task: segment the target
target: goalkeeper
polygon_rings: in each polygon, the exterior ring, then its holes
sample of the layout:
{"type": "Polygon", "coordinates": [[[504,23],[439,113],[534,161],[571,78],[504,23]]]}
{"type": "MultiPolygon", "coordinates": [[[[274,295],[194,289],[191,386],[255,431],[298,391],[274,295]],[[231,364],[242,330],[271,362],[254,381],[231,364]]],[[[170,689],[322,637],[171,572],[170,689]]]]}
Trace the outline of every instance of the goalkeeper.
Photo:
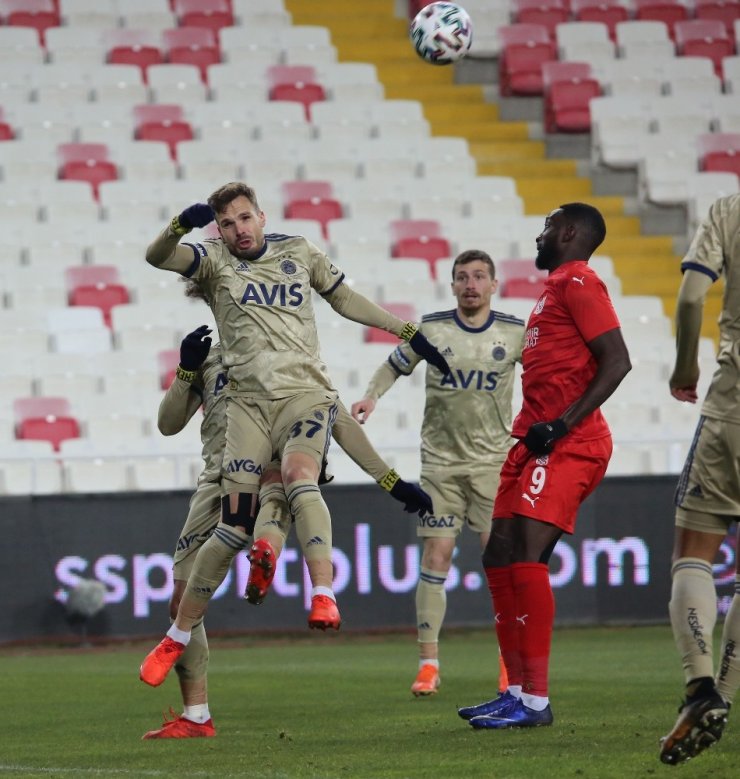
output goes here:
{"type": "Polygon", "coordinates": [[[199,554],[187,587],[190,602],[198,602],[197,608],[181,609],[166,638],[145,658],[140,675],[148,683],[159,684],[189,642],[191,626],[199,620],[235,554],[247,545],[255,526],[261,477],[276,453],[281,463],[281,476],[291,514],[302,537],[311,541],[301,552],[315,568],[309,627],[338,629],[341,620],[332,588],[331,525],[329,513],[318,487],[319,474],[337,413],[337,395],[320,356],[311,295],[314,290],[345,318],[395,333],[444,375],[449,370],[445,361],[413,323],[401,321],[348,287],[340,270],[332,265],[328,257],[303,237],[263,233],[266,220],[254,191],[243,183],[230,183],[213,193],[206,204],[194,204],[172,220],[147,250],[147,261],[156,267],[176,272],[197,281],[212,308],[220,334],[223,363],[229,378],[226,390],[226,440],[222,470],[222,518],[199,554]],[[180,244],[180,238],[195,227],[206,227],[215,217],[220,238],[180,244]]]}

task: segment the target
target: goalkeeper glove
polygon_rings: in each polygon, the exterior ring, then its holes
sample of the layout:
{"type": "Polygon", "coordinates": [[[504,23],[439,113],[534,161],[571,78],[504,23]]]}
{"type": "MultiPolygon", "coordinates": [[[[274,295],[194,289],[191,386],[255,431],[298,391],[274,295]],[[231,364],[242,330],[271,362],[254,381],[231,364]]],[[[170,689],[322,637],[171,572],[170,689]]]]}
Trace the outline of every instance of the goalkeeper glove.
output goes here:
{"type": "Polygon", "coordinates": [[[431,497],[424,491],[415,485],[402,480],[395,470],[391,469],[378,483],[396,499],[404,504],[404,511],[411,513],[416,513],[421,516],[427,513],[433,513],[433,507],[431,497]]]}
{"type": "Polygon", "coordinates": [[[550,422],[541,422],[531,425],[522,441],[530,451],[535,454],[546,454],[552,451],[555,442],[566,435],[568,433],[568,429],[562,419],[558,418],[550,422]]]}
{"type": "Polygon", "coordinates": [[[208,204],[200,203],[196,203],[183,210],[178,216],[174,217],[171,223],[171,227],[174,232],[179,235],[183,235],[189,232],[196,227],[204,227],[214,220],[214,214],[212,209],[208,204]]]}
{"type": "Polygon", "coordinates": [[[210,337],[211,329],[204,324],[185,336],[182,341],[180,347],[180,365],[185,371],[192,372],[196,371],[203,363],[207,357],[210,349],[212,340],[210,337]]]}
{"type": "Polygon", "coordinates": [[[444,358],[437,349],[419,330],[418,326],[411,322],[407,322],[404,327],[400,335],[403,340],[407,341],[413,350],[420,356],[439,370],[443,375],[447,375],[450,371],[449,366],[444,358]]]}

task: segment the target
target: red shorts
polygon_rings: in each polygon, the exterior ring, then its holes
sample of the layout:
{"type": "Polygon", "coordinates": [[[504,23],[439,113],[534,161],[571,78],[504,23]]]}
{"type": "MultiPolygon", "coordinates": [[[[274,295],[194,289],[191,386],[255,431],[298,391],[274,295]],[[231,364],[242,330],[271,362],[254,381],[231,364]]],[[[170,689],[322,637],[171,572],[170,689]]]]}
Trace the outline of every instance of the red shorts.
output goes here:
{"type": "Polygon", "coordinates": [[[612,438],[608,436],[593,440],[580,442],[557,442],[553,451],[546,455],[533,455],[522,442],[517,442],[510,450],[501,471],[499,488],[495,500],[493,514],[494,519],[507,518],[520,515],[553,525],[569,534],[573,534],[578,508],[603,478],[612,452],[612,438]]]}

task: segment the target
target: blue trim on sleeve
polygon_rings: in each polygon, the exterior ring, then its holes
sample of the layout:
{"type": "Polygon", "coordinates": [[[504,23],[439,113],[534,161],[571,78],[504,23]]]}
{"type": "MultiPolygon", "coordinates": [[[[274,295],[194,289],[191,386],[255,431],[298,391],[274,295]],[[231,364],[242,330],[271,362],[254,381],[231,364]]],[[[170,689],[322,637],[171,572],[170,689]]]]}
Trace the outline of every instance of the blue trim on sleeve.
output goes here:
{"type": "Polygon", "coordinates": [[[698,263],[690,262],[684,262],[681,266],[681,272],[683,273],[687,270],[691,270],[700,272],[710,277],[713,281],[717,281],[719,277],[714,271],[707,267],[698,263]]]}
{"type": "Polygon", "coordinates": [[[330,294],[337,289],[338,286],[343,282],[345,278],[345,274],[343,272],[336,283],[329,289],[325,291],[318,293],[323,297],[330,294]]]}
{"type": "Polygon", "coordinates": [[[189,268],[185,272],[180,274],[187,278],[191,278],[193,274],[197,271],[200,265],[201,261],[201,255],[196,245],[188,243],[183,243],[182,246],[189,246],[193,250],[194,258],[193,262],[189,268]]]}
{"type": "Polygon", "coordinates": [[[392,353],[388,356],[387,361],[391,367],[397,375],[409,376],[413,369],[409,370],[404,370],[398,365],[393,361],[393,356],[398,353],[399,358],[403,355],[399,351],[399,347],[396,347],[392,353]]]}

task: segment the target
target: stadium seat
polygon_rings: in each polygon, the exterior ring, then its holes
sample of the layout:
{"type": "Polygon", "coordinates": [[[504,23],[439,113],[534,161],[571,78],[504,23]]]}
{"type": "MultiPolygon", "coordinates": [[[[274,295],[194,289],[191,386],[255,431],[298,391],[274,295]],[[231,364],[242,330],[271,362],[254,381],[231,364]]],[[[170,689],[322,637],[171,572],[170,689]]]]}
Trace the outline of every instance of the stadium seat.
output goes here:
{"type": "Polygon", "coordinates": [[[101,308],[106,326],[111,328],[111,309],[115,306],[130,303],[129,291],[125,285],[118,283],[105,283],[99,282],[94,284],[83,284],[75,286],[71,291],[69,300],[71,306],[89,306],[101,308]]]}
{"type": "Polygon", "coordinates": [[[740,0],[695,0],[695,6],[694,10],[696,19],[716,19],[722,21],[729,37],[734,39],[734,23],[740,19],[740,0]]]}
{"type": "Polygon", "coordinates": [[[194,140],[194,132],[192,127],[185,117],[184,110],[180,105],[172,104],[163,104],[157,105],[145,104],[135,106],[133,110],[135,131],[136,138],[140,140],[163,142],[167,145],[171,159],[177,162],[177,145],[183,141],[194,140]]]}
{"type": "Polygon", "coordinates": [[[61,469],[52,444],[45,440],[13,440],[3,445],[0,463],[0,492],[4,495],[14,495],[23,496],[45,494],[55,494],[62,491],[61,469]]]}
{"type": "Polygon", "coordinates": [[[109,158],[110,152],[106,144],[90,143],[67,143],[57,146],[57,156],[59,163],[59,178],[66,180],[84,181],[90,184],[94,198],[98,201],[99,193],[98,187],[102,182],[118,179],[118,170],[116,164],[109,158]]]}
{"type": "Polygon", "coordinates": [[[664,55],[673,56],[675,52],[675,48],[669,33],[667,25],[662,21],[632,19],[616,24],[616,35],[617,51],[619,56],[625,58],[640,56],[651,58],[664,55]]]}
{"type": "Polygon", "coordinates": [[[533,275],[528,275],[523,277],[512,277],[502,285],[500,292],[501,298],[528,298],[535,299],[539,298],[544,289],[544,279],[533,275]]]}
{"type": "Polygon", "coordinates": [[[604,24],[607,28],[612,41],[616,41],[616,23],[629,20],[629,10],[620,0],[571,0],[571,7],[575,20],[581,22],[595,22],[604,24]]]}
{"type": "Polygon", "coordinates": [[[722,171],[734,173],[740,177],[740,133],[706,133],[697,137],[697,147],[701,169],[705,171],[722,171]]]}
{"type": "MultiPolygon", "coordinates": [[[[400,302],[388,302],[380,304],[382,308],[403,320],[414,322],[418,320],[418,313],[414,305],[410,303],[400,302]]],[[[364,335],[364,342],[373,344],[378,343],[384,343],[395,344],[399,343],[398,337],[393,334],[378,328],[365,328],[364,335]]]]}
{"type": "Polygon", "coordinates": [[[128,475],[128,469],[126,461],[113,457],[87,456],[76,458],[63,451],[62,467],[65,491],[71,494],[122,493],[130,490],[128,475]]]}
{"type": "Polygon", "coordinates": [[[500,94],[504,96],[521,95],[541,95],[543,91],[541,69],[542,63],[558,59],[555,44],[550,38],[547,28],[539,24],[515,24],[505,26],[499,29],[499,36],[502,42],[501,53],[499,59],[499,80],[500,94]]]}
{"type": "Polygon", "coordinates": [[[26,397],[13,400],[13,411],[16,422],[16,438],[24,440],[47,440],[53,445],[55,451],[59,451],[61,441],[70,438],[76,438],[80,436],[80,423],[71,413],[70,403],[66,398],[58,397],[26,397]]]}
{"type": "Polygon", "coordinates": [[[539,24],[546,28],[551,39],[554,39],[557,25],[568,21],[570,14],[568,0],[511,0],[512,16],[515,23],[524,24],[539,24]]]}
{"type": "Polygon", "coordinates": [[[670,37],[674,39],[674,32],[676,23],[689,19],[689,9],[685,3],[680,0],[634,0],[635,6],[635,19],[639,21],[657,21],[662,22],[667,26],[670,37]]]}
{"type": "Polygon", "coordinates": [[[722,78],[722,64],[723,58],[734,55],[735,51],[734,39],[727,35],[725,25],[719,20],[701,20],[695,19],[676,23],[674,32],[677,51],[680,55],[689,56],[708,57],[713,63],[717,77],[722,78]]]}
{"type": "Polygon", "coordinates": [[[179,27],[202,27],[207,28],[217,33],[221,28],[230,27],[234,24],[234,17],[232,12],[230,0],[174,0],[172,7],[178,19],[179,27]]]}
{"type": "Polygon", "coordinates": [[[689,100],[695,100],[704,98],[709,94],[720,94],[722,85],[720,78],[716,75],[712,60],[706,57],[698,56],[680,56],[672,60],[662,60],[658,66],[662,71],[664,82],[668,93],[672,95],[680,95],[689,100]]]}
{"type": "MultiPolygon", "coordinates": [[[[45,51],[39,40],[39,36],[34,29],[23,27],[0,27],[0,62],[6,65],[11,61],[16,69],[28,65],[44,64],[45,51]]],[[[4,67],[3,77],[7,77],[5,71],[10,69],[4,67]]]]}
{"type": "Polygon", "coordinates": [[[61,24],[59,12],[52,0],[1,0],[0,5],[0,16],[8,27],[24,27],[36,30],[41,46],[45,45],[45,33],[48,28],[57,27],[61,24]]]}
{"type": "Polygon", "coordinates": [[[591,99],[601,94],[601,88],[597,80],[593,78],[590,65],[585,62],[551,62],[542,64],[542,72],[544,95],[544,128],[547,133],[570,132],[588,132],[590,128],[590,118],[589,103],[591,99]]]}
{"type": "Polygon", "coordinates": [[[193,103],[207,101],[208,91],[201,77],[200,69],[194,65],[165,63],[148,67],[148,80],[153,103],[175,103],[192,105],[193,103]]]}
{"type": "Polygon", "coordinates": [[[316,70],[313,66],[291,65],[274,65],[268,67],[265,72],[269,90],[268,94],[270,101],[294,101],[299,103],[303,106],[306,120],[311,121],[311,104],[326,100],[326,93],[323,86],[317,82],[316,70]]]}
{"type": "Polygon", "coordinates": [[[150,65],[164,63],[164,55],[159,41],[159,37],[155,31],[144,29],[123,28],[107,30],[104,34],[103,39],[107,54],[107,61],[112,64],[126,64],[139,66],[145,84],[147,80],[147,69],[150,65]]]}
{"type": "Polygon", "coordinates": [[[329,65],[336,63],[337,53],[331,42],[329,31],[326,27],[315,25],[294,25],[283,26],[276,31],[277,40],[282,50],[282,61],[288,65],[296,64],[329,65]]]}
{"type": "Polygon", "coordinates": [[[211,29],[200,27],[180,27],[162,31],[162,45],[168,62],[173,63],[196,65],[200,70],[203,82],[207,83],[209,66],[219,63],[221,59],[217,33],[211,29]]]}

